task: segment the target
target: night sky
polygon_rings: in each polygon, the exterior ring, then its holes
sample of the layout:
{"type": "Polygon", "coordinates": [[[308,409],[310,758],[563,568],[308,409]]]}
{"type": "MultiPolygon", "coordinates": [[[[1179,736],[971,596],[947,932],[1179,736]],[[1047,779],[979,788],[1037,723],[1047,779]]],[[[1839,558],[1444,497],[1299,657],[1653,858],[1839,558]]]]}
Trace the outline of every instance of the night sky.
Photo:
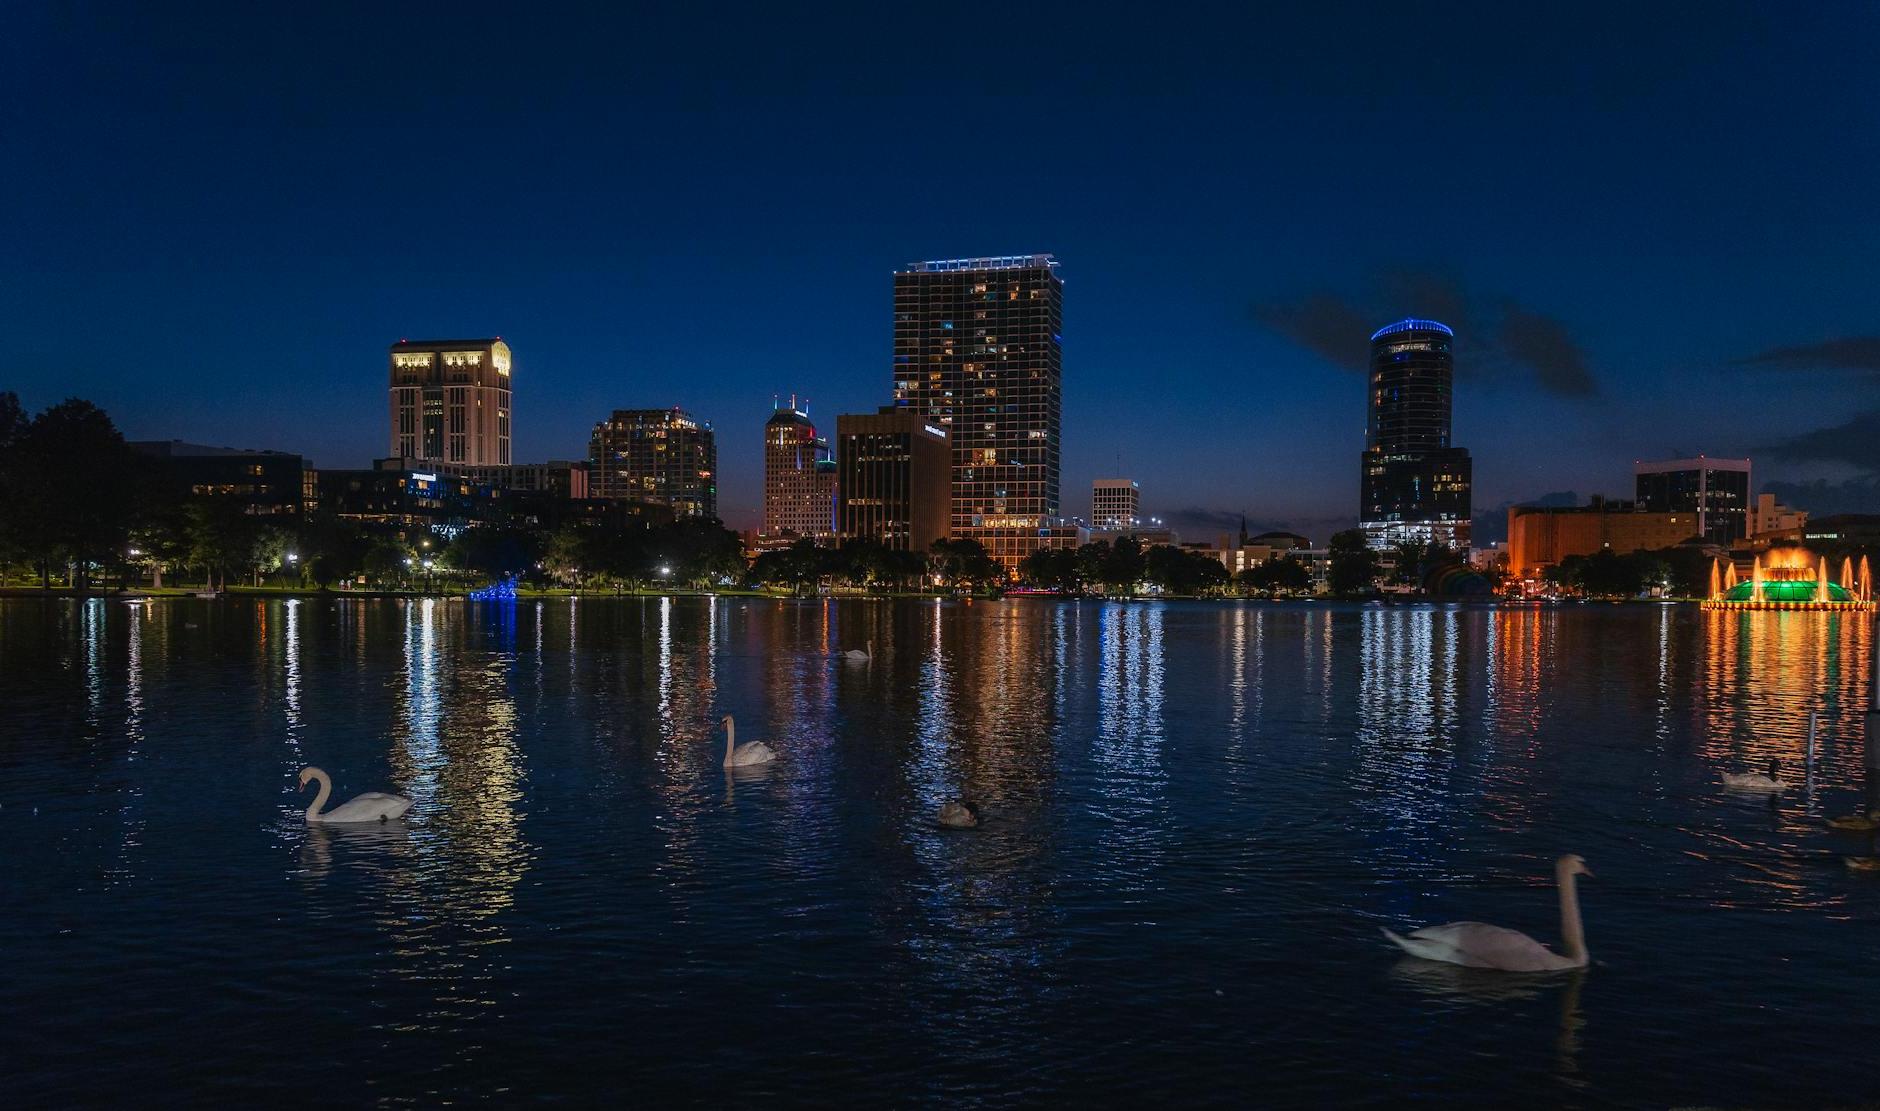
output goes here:
{"type": "Polygon", "coordinates": [[[760,431],[774,394],[804,393],[821,422],[889,400],[892,270],[915,259],[1052,251],[1066,277],[1064,511],[1087,514],[1089,479],[1119,472],[1142,482],[1146,508],[1203,537],[1241,515],[1323,537],[1355,518],[1367,334],[1404,314],[1436,315],[1458,331],[1457,442],[1474,453],[1477,512],[1552,494],[1628,493],[1633,459],[1697,453],[1753,455],[1758,482],[1818,511],[1880,507],[1880,8],[1853,4],[1556,6],[1297,5],[1299,12],[1147,5],[726,6],[434,9],[26,3],[1,19],[0,383],[34,409],[74,394],[106,406],[128,436],[300,451],[322,466],[363,466],[386,451],[386,345],[400,338],[502,335],[516,351],[516,459],[584,457],[590,426],[613,407],[684,406],[717,427],[727,523],[757,523],[760,431]]]}

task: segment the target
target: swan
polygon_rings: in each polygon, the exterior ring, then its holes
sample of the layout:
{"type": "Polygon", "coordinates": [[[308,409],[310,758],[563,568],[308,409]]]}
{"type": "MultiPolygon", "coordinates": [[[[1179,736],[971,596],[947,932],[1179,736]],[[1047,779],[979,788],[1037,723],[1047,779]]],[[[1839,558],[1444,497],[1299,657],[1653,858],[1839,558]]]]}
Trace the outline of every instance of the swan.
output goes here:
{"type": "Polygon", "coordinates": [[[1781,791],[1786,789],[1788,785],[1778,778],[1780,761],[1771,759],[1767,774],[1757,773],[1725,773],[1722,777],[1724,784],[1731,788],[1761,791],[1781,791]]]}
{"type": "Polygon", "coordinates": [[[1419,958],[1472,967],[1518,972],[1554,971],[1586,967],[1588,961],[1575,882],[1576,875],[1593,875],[1579,855],[1564,855],[1555,864],[1565,955],[1555,953],[1518,931],[1475,922],[1458,922],[1416,930],[1405,937],[1384,928],[1384,935],[1403,950],[1419,958]]]}
{"type": "Polygon", "coordinates": [[[379,822],[403,817],[412,806],[412,800],[404,796],[375,792],[364,793],[330,811],[322,811],[332,791],[330,776],[319,767],[306,767],[299,775],[299,790],[304,791],[309,781],[316,781],[319,785],[317,796],[304,814],[308,823],[352,823],[379,822]]]}
{"type": "Polygon", "coordinates": [[[977,807],[963,799],[950,800],[943,804],[938,813],[938,821],[942,826],[960,829],[976,827],[979,823],[979,812],[977,807]]]}
{"type": "Polygon", "coordinates": [[[728,714],[721,720],[727,734],[727,744],[723,765],[727,767],[753,765],[773,762],[776,758],[776,753],[762,742],[750,742],[741,746],[736,744],[734,718],[728,714]]]}
{"type": "Polygon", "coordinates": [[[1830,828],[1851,832],[1872,832],[1880,828],[1880,810],[1865,813],[1825,819],[1830,828]]]}
{"type": "Polygon", "coordinates": [[[859,663],[871,661],[873,651],[873,639],[867,641],[866,650],[849,649],[842,655],[847,661],[859,663]]]}

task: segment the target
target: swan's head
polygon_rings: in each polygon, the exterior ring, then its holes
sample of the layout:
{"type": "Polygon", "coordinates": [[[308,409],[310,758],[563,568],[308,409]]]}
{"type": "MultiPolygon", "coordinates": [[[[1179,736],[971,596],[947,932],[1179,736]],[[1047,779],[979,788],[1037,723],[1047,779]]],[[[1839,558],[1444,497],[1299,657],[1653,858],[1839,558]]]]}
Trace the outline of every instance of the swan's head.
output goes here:
{"type": "Polygon", "coordinates": [[[1557,869],[1561,875],[1583,875],[1594,879],[1594,874],[1581,856],[1574,854],[1568,854],[1559,858],[1557,862],[1557,869]]]}
{"type": "Polygon", "coordinates": [[[728,729],[733,726],[734,720],[732,715],[727,714],[722,718],[720,723],[721,727],[728,729]]]}
{"type": "Polygon", "coordinates": [[[316,775],[316,769],[309,767],[302,770],[298,776],[298,790],[303,791],[316,775]]]}

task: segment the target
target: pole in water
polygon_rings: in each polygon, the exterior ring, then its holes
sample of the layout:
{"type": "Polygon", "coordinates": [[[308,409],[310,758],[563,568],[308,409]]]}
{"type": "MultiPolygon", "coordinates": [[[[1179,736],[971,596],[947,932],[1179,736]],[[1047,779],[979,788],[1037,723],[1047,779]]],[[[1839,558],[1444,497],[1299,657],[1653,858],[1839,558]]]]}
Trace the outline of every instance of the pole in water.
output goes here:
{"type": "Polygon", "coordinates": [[[1869,812],[1880,809],[1880,609],[1876,609],[1872,622],[1869,649],[1871,674],[1870,679],[1869,702],[1866,717],[1865,755],[1867,804],[1869,812]]]}

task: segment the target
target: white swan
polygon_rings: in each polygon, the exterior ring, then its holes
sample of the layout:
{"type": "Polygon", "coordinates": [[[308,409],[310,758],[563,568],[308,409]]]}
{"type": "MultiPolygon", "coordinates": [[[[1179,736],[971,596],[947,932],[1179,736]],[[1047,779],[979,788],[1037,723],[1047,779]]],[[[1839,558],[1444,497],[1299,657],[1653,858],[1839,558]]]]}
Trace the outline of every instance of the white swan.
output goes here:
{"type": "Polygon", "coordinates": [[[938,820],[941,825],[950,828],[975,828],[979,823],[979,811],[972,803],[963,799],[950,800],[943,804],[938,813],[938,820]]]}
{"type": "Polygon", "coordinates": [[[413,804],[411,799],[398,795],[375,792],[364,793],[330,811],[322,811],[331,794],[331,781],[327,773],[316,767],[307,767],[299,775],[299,790],[304,791],[309,781],[317,781],[319,789],[316,797],[304,814],[308,823],[354,823],[377,822],[400,818],[407,813],[413,804]]]}
{"type": "Polygon", "coordinates": [[[1779,772],[1779,761],[1771,759],[1767,774],[1757,773],[1725,773],[1722,778],[1726,787],[1748,790],[1777,792],[1787,789],[1787,783],[1778,778],[1779,772]]]}
{"type": "Polygon", "coordinates": [[[847,661],[860,663],[870,661],[873,653],[873,644],[872,639],[867,641],[866,650],[849,649],[842,655],[847,661]]]}
{"type": "Polygon", "coordinates": [[[1579,855],[1568,855],[1558,858],[1555,869],[1559,892],[1562,936],[1565,954],[1556,954],[1519,931],[1475,922],[1458,922],[1416,930],[1405,937],[1384,928],[1384,935],[1405,951],[1419,958],[1464,966],[1519,972],[1554,971],[1586,967],[1589,958],[1585,943],[1575,881],[1576,875],[1593,875],[1579,855]]]}
{"type": "Polygon", "coordinates": [[[727,767],[755,765],[774,761],[777,757],[774,751],[761,742],[750,742],[740,746],[735,743],[735,719],[730,715],[726,715],[721,722],[727,732],[727,744],[723,765],[727,767]]]}

